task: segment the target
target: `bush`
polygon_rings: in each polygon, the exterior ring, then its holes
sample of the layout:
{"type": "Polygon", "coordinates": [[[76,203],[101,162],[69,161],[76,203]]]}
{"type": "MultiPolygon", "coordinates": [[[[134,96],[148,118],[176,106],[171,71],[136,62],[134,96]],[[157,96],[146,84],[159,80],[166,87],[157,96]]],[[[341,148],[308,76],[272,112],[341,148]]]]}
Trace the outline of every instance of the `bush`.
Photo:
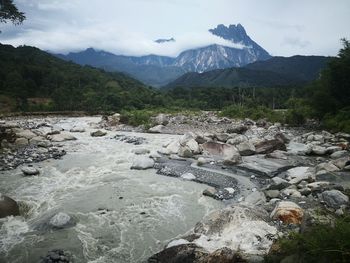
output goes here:
{"type": "Polygon", "coordinates": [[[151,119],[150,119],[152,115],[151,113],[145,110],[135,110],[131,111],[123,111],[121,114],[120,121],[123,123],[128,124],[132,126],[137,126],[141,125],[150,126],[151,124],[151,119]]]}
{"type": "Polygon", "coordinates": [[[278,247],[280,248],[278,252],[266,256],[265,262],[281,262],[282,259],[290,256],[294,256],[297,262],[333,262],[331,263],[340,262],[349,262],[350,254],[350,218],[348,214],[347,216],[337,219],[334,226],[326,225],[317,225],[312,227],[307,231],[301,234],[294,233],[285,238],[279,239],[277,242],[278,247]]]}
{"type": "Polygon", "coordinates": [[[335,132],[339,132],[338,131],[350,133],[350,107],[348,107],[338,111],[336,114],[326,114],[324,118],[324,123],[325,128],[329,129],[335,132]]]}

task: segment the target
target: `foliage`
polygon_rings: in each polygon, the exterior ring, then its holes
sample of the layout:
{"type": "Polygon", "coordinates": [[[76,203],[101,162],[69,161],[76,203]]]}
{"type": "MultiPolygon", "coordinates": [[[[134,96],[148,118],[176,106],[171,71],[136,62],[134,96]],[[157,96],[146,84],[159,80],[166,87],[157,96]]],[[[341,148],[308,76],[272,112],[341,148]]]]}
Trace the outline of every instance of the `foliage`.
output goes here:
{"type": "Polygon", "coordinates": [[[132,111],[122,111],[120,121],[123,123],[128,124],[134,126],[144,125],[148,127],[149,126],[151,125],[151,120],[152,112],[145,110],[134,110],[132,111]]]}
{"type": "Polygon", "coordinates": [[[0,23],[6,23],[9,21],[16,25],[20,24],[25,20],[25,16],[24,13],[19,11],[13,2],[13,0],[0,0],[0,23]]]}
{"type": "Polygon", "coordinates": [[[279,251],[269,255],[266,258],[266,262],[280,262],[285,257],[293,255],[298,259],[296,262],[321,262],[319,263],[328,262],[349,262],[350,254],[350,216],[347,215],[342,218],[338,218],[333,226],[327,225],[316,225],[312,227],[307,231],[301,234],[295,233],[289,235],[288,237],[279,239],[276,244],[280,247],[279,251]]]}

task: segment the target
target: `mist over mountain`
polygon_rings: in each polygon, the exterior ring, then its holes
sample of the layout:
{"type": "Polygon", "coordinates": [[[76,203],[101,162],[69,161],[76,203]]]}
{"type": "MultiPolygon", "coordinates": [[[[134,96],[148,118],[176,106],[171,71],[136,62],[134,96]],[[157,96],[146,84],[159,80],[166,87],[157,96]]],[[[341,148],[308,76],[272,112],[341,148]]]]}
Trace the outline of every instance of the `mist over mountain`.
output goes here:
{"type": "MultiPolygon", "coordinates": [[[[160,86],[165,85],[179,77],[186,72],[204,72],[217,69],[223,69],[233,67],[241,67],[253,62],[268,59],[271,57],[268,52],[252,40],[247,34],[243,26],[240,24],[227,26],[219,25],[215,28],[208,31],[212,34],[228,41],[233,45],[226,46],[213,43],[207,46],[183,51],[176,57],[161,56],[153,54],[141,57],[117,55],[104,51],[97,51],[92,48],[80,52],[57,56],[63,59],[72,61],[82,65],[89,65],[111,71],[118,71],[126,73],[149,85],[156,86],[160,86]]],[[[156,40],[157,43],[164,44],[175,41],[174,37],[169,39],[160,39],[156,40]]]]}

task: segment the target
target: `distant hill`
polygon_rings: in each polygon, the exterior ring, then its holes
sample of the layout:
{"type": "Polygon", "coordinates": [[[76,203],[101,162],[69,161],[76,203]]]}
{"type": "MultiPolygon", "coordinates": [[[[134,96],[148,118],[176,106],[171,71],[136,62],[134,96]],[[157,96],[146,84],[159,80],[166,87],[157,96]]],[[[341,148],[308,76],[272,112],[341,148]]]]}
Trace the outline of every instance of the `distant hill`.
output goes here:
{"type": "Polygon", "coordinates": [[[264,61],[255,62],[242,68],[234,68],[210,71],[202,73],[188,73],[165,86],[168,88],[177,87],[233,87],[237,86],[242,87],[258,87],[281,86],[304,84],[305,83],[317,79],[321,71],[331,59],[330,57],[314,56],[295,56],[291,57],[274,57],[268,60],[264,61]]]}
{"type": "Polygon", "coordinates": [[[88,66],[82,66],[69,62],[60,59],[36,48],[27,46],[22,46],[15,49],[13,46],[0,44],[0,105],[7,101],[11,101],[17,105],[17,109],[28,110],[28,103],[37,104],[33,106],[32,110],[40,110],[44,109],[53,110],[118,110],[127,107],[141,108],[150,103],[156,92],[138,81],[124,74],[115,72],[111,73],[88,66]]]}

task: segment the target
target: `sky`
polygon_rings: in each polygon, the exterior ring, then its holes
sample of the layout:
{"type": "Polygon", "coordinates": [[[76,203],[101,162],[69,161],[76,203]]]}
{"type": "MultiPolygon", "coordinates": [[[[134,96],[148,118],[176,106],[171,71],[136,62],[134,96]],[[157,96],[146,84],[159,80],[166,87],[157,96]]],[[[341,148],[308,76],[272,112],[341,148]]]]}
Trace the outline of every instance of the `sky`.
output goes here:
{"type": "Polygon", "coordinates": [[[87,0],[15,0],[14,2],[20,11],[25,12],[27,18],[21,26],[15,26],[9,23],[0,25],[0,43],[15,45],[29,45],[57,53],[64,53],[83,50],[90,47],[118,54],[137,56],[151,54],[174,56],[187,49],[202,47],[214,43],[235,46],[207,32],[219,24],[242,24],[252,39],[274,56],[311,55],[318,55],[335,56],[341,47],[340,39],[344,37],[350,39],[350,0],[87,0]],[[154,43],[155,39],[175,37],[176,42],[162,44],[154,43]]]}

